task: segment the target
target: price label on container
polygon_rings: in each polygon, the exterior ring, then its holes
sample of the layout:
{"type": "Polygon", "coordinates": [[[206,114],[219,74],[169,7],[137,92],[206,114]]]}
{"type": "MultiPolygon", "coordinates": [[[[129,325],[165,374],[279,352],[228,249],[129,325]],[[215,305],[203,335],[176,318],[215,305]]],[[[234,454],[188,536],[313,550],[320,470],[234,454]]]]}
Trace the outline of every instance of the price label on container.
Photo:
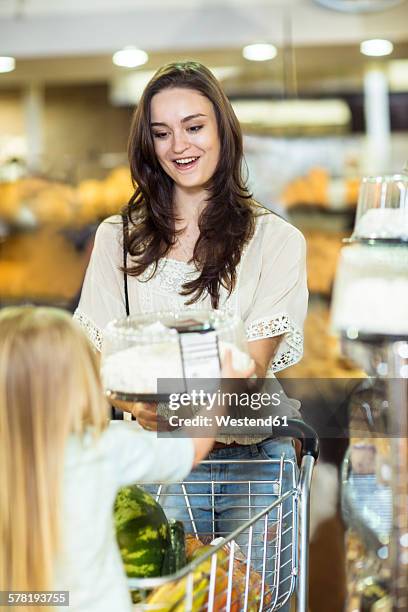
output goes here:
{"type": "Polygon", "coordinates": [[[220,377],[220,360],[217,335],[215,331],[209,331],[207,332],[196,332],[180,333],[179,337],[183,364],[184,374],[187,384],[187,388],[190,386],[189,379],[211,379],[216,383],[220,377]]]}

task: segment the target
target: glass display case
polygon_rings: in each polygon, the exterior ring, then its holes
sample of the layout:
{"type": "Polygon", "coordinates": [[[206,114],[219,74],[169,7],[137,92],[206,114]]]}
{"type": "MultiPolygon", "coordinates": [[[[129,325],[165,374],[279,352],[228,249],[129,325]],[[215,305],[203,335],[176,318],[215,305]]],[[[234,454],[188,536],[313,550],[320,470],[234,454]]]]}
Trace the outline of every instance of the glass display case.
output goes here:
{"type": "Polygon", "coordinates": [[[332,309],[332,328],[340,335],[343,353],[366,371],[374,390],[369,397],[355,398],[355,405],[350,407],[350,447],[343,466],[342,506],[345,521],[348,527],[348,611],[372,612],[380,610],[401,611],[408,608],[408,460],[408,237],[408,178],[405,174],[382,177],[367,177],[362,183],[354,231],[341,253],[335,282],[332,309]]]}

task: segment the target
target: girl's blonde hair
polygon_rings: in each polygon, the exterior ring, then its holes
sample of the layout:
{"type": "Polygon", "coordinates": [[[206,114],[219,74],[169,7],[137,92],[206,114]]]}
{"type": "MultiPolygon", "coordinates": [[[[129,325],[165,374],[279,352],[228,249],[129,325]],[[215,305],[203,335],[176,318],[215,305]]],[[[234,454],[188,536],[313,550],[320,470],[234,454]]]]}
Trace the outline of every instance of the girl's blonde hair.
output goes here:
{"type": "Polygon", "coordinates": [[[107,424],[107,404],[100,385],[97,360],[86,338],[67,313],[53,308],[18,307],[0,310],[0,468],[1,474],[0,497],[0,590],[50,590],[53,586],[53,570],[59,549],[60,539],[61,487],[63,479],[64,453],[69,433],[80,435],[90,426],[97,436],[107,424]]]}

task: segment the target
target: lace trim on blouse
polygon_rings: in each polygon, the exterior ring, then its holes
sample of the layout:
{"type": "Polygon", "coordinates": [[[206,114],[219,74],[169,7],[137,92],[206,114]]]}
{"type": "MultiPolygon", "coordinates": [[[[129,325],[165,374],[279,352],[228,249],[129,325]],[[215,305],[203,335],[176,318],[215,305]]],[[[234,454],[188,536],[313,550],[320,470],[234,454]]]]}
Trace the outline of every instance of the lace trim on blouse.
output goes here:
{"type": "Polygon", "coordinates": [[[102,332],[99,327],[96,326],[94,322],[78,309],[77,308],[73,315],[73,319],[77,321],[80,326],[85,332],[88,338],[96,349],[101,352],[102,346],[102,342],[103,336],[102,332]]]}
{"type": "Polygon", "coordinates": [[[177,260],[164,258],[158,262],[156,273],[151,278],[154,268],[154,264],[150,265],[136,280],[140,283],[138,288],[143,312],[145,313],[154,311],[154,294],[166,296],[168,308],[172,310],[188,309],[188,306],[184,306],[184,299],[180,295],[182,288],[185,283],[194,279],[198,274],[193,265],[177,260]]]}
{"type": "MultiPolygon", "coordinates": [[[[180,295],[184,284],[198,277],[199,271],[195,268],[194,264],[169,258],[163,258],[158,262],[155,274],[152,276],[155,264],[151,264],[137,279],[140,283],[139,290],[142,309],[145,313],[154,311],[154,294],[158,294],[166,297],[168,308],[172,310],[186,310],[193,308],[205,307],[205,303],[208,301],[204,295],[197,303],[190,305],[185,304],[186,297],[180,295]]],[[[249,242],[244,246],[237,269],[236,287],[229,297],[228,292],[221,290],[219,308],[228,311],[237,313],[237,290],[240,280],[240,274],[243,262],[247,254],[249,247],[257,236],[259,229],[259,224],[256,225],[253,236],[249,242]]]]}
{"type": "Polygon", "coordinates": [[[277,372],[300,361],[303,354],[303,335],[300,329],[294,325],[286,314],[280,314],[272,318],[264,318],[256,320],[249,325],[246,330],[248,341],[252,341],[267,338],[273,337],[284,334],[286,343],[290,349],[278,354],[273,360],[268,369],[269,372],[277,372]]]}
{"type": "MultiPolygon", "coordinates": [[[[248,341],[271,337],[285,333],[285,339],[289,349],[276,356],[268,369],[269,372],[277,372],[298,362],[301,358],[303,354],[303,337],[302,332],[291,323],[288,315],[280,315],[272,319],[261,319],[254,322],[247,328],[247,335],[248,341]]],[[[94,347],[101,352],[102,345],[103,333],[90,318],[78,309],[74,313],[73,317],[85,332],[94,347]]]]}

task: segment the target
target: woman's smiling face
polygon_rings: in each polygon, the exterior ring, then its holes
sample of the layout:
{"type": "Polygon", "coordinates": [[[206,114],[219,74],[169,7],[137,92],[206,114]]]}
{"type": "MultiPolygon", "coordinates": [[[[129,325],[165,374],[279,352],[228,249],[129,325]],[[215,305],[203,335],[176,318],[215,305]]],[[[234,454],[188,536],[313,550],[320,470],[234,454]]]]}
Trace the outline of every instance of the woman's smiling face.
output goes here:
{"type": "Polygon", "coordinates": [[[174,181],[179,187],[187,189],[196,189],[204,186],[213,175],[218,164],[220,153],[220,143],[216,118],[213,106],[209,99],[196,90],[184,88],[167,88],[154,95],[151,101],[151,128],[156,156],[163,169],[174,181]]]}

